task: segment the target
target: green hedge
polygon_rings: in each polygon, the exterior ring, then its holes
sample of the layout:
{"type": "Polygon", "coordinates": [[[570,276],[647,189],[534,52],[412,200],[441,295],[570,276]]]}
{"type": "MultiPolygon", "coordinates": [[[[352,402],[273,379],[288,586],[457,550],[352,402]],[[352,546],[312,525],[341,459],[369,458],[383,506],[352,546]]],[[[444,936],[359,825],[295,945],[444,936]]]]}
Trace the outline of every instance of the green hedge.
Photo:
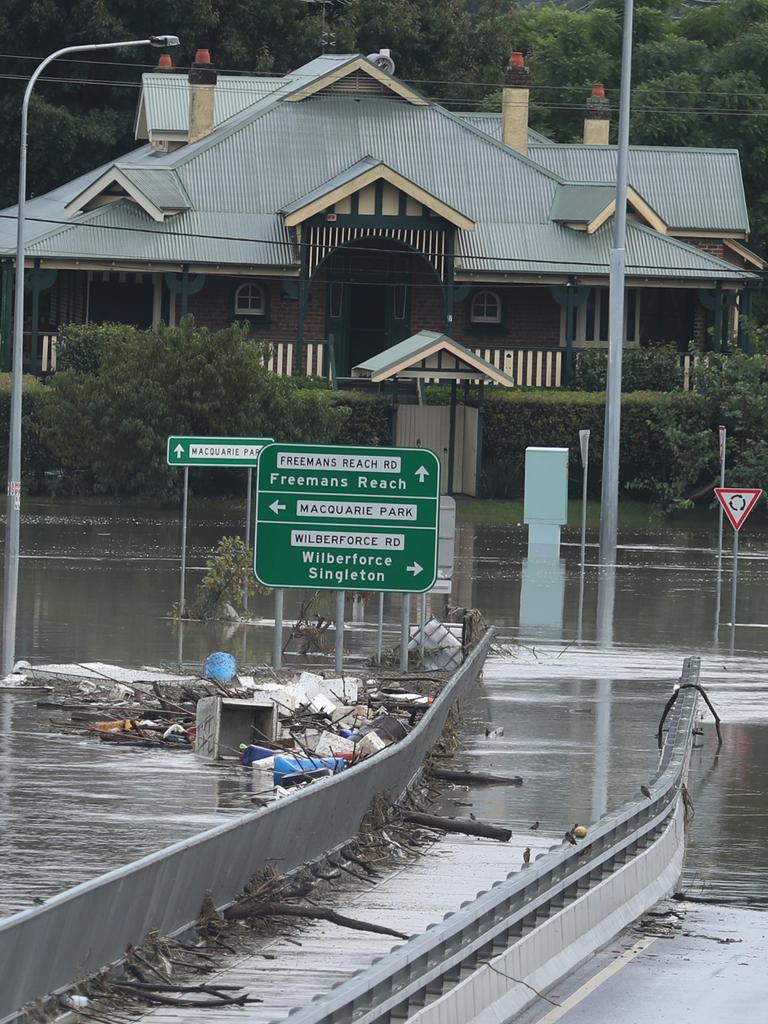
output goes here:
{"type": "MultiPolygon", "coordinates": [[[[624,350],[622,362],[622,392],[651,391],[669,392],[679,390],[682,385],[681,353],[672,345],[663,345],[624,350]]],[[[607,371],[607,350],[585,349],[576,352],[573,385],[575,390],[601,392],[605,390],[607,371]]]]}
{"type": "MultiPolygon", "coordinates": [[[[584,392],[554,391],[503,391],[493,388],[487,393],[483,425],[483,470],[480,493],[488,497],[519,497],[523,491],[525,448],[532,445],[571,448],[570,483],[573,494],[579,493],[581,481],[578,435],[580,429],[590,429],[590,492],[599,495],[603,445],[604,394],[584,392]]],[[[622,434],[620,458],[621,485],[624,490],[656,502],[667,510],[687,504],[687,497],[710,472],[716,455],[713,450],[707,402],[697,394],[636,392],[622,397],[622,434]]]]}
{"type": "MultiPolygon", "coordinates": [[[[46,488],[46,472],[58,470],[60,464],[58,458],[41,439],[41,430],[45,420],[45,402],[47,394],[45,385],[34,376],[23,376],[22,416],[22,477],[26,492],[38,493],[46,488]]],[[[0,374],[0,478],[5,482],[7,476],[11,381],[10,374],[0,374]]]]}

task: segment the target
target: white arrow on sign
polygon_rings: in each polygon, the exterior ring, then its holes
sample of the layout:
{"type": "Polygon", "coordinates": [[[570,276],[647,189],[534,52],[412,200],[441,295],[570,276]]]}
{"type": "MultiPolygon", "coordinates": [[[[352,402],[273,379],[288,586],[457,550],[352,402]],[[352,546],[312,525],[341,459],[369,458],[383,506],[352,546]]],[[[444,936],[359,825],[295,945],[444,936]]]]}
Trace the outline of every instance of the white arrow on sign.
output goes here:
{"type": "Polygon", "coordinates": [[[423,567],[415,560],[413,564],[406,567],[406,571],[413,573],[414,577],[423,571],[423,567]]]}
{"type": "Polygon", "coordinates": [[[281,503],[276,499],[269,507],[276,516],[280,512],[286,510],[286,505],[281,503]]]}
{"type": "Polygon", "coordinates": [[[174,450],[175,454],[176,454],[177,458],[181,458],[183,454],[184,450],[183,446],[179,443],[174,450]]]}
{"type": "Polygon", "coordinates": [[[426,467],[422,465],[414,472],[419,478],[420,483],[424,483],[425,477],[430,476],[429,472],[426,467]]]}

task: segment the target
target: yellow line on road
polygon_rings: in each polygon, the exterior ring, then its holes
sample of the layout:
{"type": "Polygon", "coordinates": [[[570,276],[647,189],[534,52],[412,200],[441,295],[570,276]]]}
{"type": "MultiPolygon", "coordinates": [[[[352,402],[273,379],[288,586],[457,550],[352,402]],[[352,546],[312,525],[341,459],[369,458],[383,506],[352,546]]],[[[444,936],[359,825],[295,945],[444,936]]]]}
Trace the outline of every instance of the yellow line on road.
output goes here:
{"type": "Polygon", "coordinates": [[[554,1024],[580,1003],[612,976],[642,952],[655,941],[656,936],[645,936],[623,953],[615,960],[591,978],[560,1005],[538,1020],[536,1024],[554,1024]]]}

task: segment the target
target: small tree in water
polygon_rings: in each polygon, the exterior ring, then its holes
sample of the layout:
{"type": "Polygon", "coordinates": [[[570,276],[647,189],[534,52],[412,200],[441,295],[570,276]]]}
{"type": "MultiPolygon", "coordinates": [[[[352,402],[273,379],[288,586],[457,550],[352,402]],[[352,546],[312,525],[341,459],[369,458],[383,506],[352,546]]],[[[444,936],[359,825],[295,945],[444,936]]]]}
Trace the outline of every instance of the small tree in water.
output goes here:
{"type": "Polygon", "coordinates": [[[240,615],[244,610],[245,599],[267,591],[257,584],[253,572],[253,553],[239,537],[225,537],[220,538],[215,554],[206,561],[207,572],[198,586],[189,610],[191,617],[206,620],[232,617],[232,610],[240,615]]]}

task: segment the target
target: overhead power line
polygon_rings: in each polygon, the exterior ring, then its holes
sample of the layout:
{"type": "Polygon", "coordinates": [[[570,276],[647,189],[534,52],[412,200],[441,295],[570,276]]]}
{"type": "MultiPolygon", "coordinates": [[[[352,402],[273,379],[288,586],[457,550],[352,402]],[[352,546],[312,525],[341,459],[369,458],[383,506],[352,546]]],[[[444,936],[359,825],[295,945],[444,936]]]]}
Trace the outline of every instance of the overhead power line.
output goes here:
{"type": "MultiPolygon", "coordinates": [[[[78,227],[108,231],[117,231],[121,233],[144,234],[163,238],[174,237],[286,247],[304,248],[308,250],[327,250],[327,245],[305,241],[267,239],[243,236],[177,231],[160,232],[149,228],[118,227],[92,222],[75,222],[42,217],[26,216],[25,221],[63,226],[71,229],[78,227]]],[[[577,258],[557,260],[542,258],[487,256],[472,254],[450,254],[438,251],[420,251],[416,253],[426,258],[440,258],[446,261],[453,259],[454,266],[463,259],[489,263],[545,265],[555,267],[569,267],[575,265],[593,268],[601,271],[607,268],[608,263],[586,261],[577,258]]],[[[636,276],[642,276],[642,270],[673,271],[684,271],[709,277],[709,274],[703,274],[702,268],[656,264],[646,264],[642,267],[634,267],[636,276]]],[[[357,240],[352,239],[354,250],[378,254],[392,254],[392,248],[356,244],[357,240]]],[[[136,257],[133,262],[157,263],[174,262],[136,257]]],[[[735,273],[764,273],[764,271],[746,270],[733,266],[730,270],[735,273]]],[[[16,215],[2,213],[0,219],[16,221],[16,215]]],[[[78,259],[100,259],[95,256],[87,257],[81,255],[78,259]]],[[[67,259],[66,254],[60,254],[60,258],[67,259]]],[[[713,272],[711,276],[715,280],[718,275],[713,272]]],[[[120,261],[115,261],[117,270],[120,261]]],[[[56,258],[50,255],[47,259],[56,258]]]]}

